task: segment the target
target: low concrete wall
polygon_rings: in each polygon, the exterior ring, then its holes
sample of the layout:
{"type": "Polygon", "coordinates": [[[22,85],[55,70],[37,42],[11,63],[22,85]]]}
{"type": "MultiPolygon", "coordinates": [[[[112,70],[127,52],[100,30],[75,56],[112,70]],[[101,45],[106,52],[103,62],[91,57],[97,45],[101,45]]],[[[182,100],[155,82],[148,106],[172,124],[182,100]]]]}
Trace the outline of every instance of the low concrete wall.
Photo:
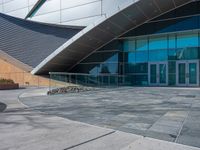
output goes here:
{"type": "Polygon", "coordinates": [[[43,87],[43,86],[47,87],[51,86],[52,87],[61,87],[71,85],[65,82],[62,82],[54,80],[51,80],[47,77],[40,76],[36,75],[32,75],[31,73],[20,68],[11,63],[4,60],[0,58],[0,78],[7,79],[11,79],[16,83],[17,83],[21,86],[34,86],[43,87]]]}
{"type": "Polygon", "coordinates": [[[40,76],[33,75],[29,72],[22,69],[16,66],[14,65],[16,64],[12,64],[2,59],[0,59],[0,78],[8,79],[12,79],[15,83],[17,83],[21,86],[49,86],[49,78],[47,78],[40,76]]]}

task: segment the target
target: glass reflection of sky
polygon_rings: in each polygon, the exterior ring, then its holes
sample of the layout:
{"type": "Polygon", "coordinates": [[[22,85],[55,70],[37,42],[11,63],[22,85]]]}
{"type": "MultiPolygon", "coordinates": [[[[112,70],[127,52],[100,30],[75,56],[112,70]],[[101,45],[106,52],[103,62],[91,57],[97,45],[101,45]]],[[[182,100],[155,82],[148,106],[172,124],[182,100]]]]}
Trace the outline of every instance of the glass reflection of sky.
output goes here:
{"type": "Polygon", "coordinates": [[[97,75],[103,72],[101,71],[106,68],[107,71],[108,69],[108,73],[112,73],[113,74],[118,72],[118,54],[114,54],[113,56],[109,58],[105,61],[100,64],[98,64],[93,68],[89,71],[89,74],[97,75]]]}

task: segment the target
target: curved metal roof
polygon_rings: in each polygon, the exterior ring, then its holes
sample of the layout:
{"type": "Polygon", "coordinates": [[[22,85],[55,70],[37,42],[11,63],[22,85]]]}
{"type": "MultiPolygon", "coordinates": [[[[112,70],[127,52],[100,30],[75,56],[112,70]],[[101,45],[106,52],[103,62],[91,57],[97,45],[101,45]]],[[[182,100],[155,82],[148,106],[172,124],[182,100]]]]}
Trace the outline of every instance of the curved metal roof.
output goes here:
{"type": "Polygon", "coordinates": [[[92,53],[108,43],[126,32],[160,15],[192,1],[193,0],[137,0],[133,0],[131,5],[121,7],[116,13],[110,16],[106,16],[100,20],[82,30],[82,31],[70,39],[39,64],[32,72],[34,74],[46,73],[50,71],[68,71],[72,68],[82,60],[92,53]]]}
{"type": "Polygon", "coordinates": [[[4,58],[6,54],[12,57],[22,63],[27,65],[30,69],[35,67],[40,63],[48,56],[69,39],[82,30],[82,27],[61,26],[45,24],[16,18],[6,15],[0,13],[0,51],[4,53],[4,58]]]}

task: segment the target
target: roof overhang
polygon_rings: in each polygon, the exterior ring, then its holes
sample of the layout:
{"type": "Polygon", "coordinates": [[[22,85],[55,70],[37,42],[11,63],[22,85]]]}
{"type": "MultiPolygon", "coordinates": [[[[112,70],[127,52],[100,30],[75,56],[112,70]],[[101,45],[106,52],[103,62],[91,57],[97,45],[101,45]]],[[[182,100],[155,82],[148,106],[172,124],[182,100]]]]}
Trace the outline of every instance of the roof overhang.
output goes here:
{"type": "Polygon", "coordinates": [[[135,28],[154,18],[159,16],[167,12],[193,1],[194,0],[138,0],[134,0],[130,3],[125,3],[122,7],[121,5],[116,12],[111,15],[102,17],[101,19],[85,28],[61,46],[50,55],[35,68],[30,72],[33,74],[37,74],[46,73],[54,71],[58,72],[59,71],[68,71],[92,53],[104,46],[108,43],[130,30],[135,28]]]}

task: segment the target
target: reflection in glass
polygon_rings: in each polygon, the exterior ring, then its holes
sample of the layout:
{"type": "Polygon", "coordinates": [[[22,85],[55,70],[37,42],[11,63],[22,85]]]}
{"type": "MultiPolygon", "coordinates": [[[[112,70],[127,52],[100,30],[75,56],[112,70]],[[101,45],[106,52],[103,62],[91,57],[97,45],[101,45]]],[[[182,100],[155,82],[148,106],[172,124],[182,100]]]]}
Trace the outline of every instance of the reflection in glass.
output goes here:
{"type": "Polygon", "coordinates": [[[167,81],[169,81],[169,85],[176,85],[176,74],[169,74],[168,78],[169,76],[169,80],[167,81]]]}
{"type": "Polygon", "coordinates": [[[173,35],[169,35],[168,40],[168,48],[171,49],[175,49],[176,47],[176,38],[175,34],[171,34],[173,35]]]}
{"type": "Polygon", "coordinates": [[[197,64],[195,63],[189,63],[189,84],[197,84],[197,64]]]}
{"type": "Polygon", "coordinates": [[[193,34],[191,33],[189,34],[178,34],[177,37],[177,48],[182,48],[193,47],[197,47],[198,45],[198,34],[196,33],[197,34],[193,33],[193,34]]]}
{"type": "Polygon", "coordinates": [[[101,64],[100,73],[101,74],[114,74],[118,73],[118,63],[109,63],[107,64],[101,64]]]}
{"type": "Polygon", "coordinates": [[[141,39],[137,39],[136,42],[136,51],[143,51],[148,50],[148,42],[147,38],[143,38],[141,39]]]}
{"type": "Polygon", "coordinates": [[[199,53],[199,48],[191,47],[189,48],[187,48],[177,49],[177,59],[180,60],[187,60],[198,59],[199,53]]]}
{"type": "Polygon", "coordinates": [[[185,84],[186,82],[186,64],[184,63],[179,63],[178,66],[178,78],[179,84],[185,84]]]}
{"type": "Polygon", "coordinates": [[[168,64],[168,72],[171,74],[175,74],[176,72],[176,61],[169,61],[168,64]]]}
{"type": "Polygon", "coordinates": [[[124,40],[123,46],[123,50],[126,51],[134,51],[135,49],[135,40],[124,40]]]}
{"type": "Polygon", "coordinates": [[[149,40],[149,50],[158,50],[167,49],[168,45],[167,38],[167,36],[162,36],[160,37],[151,37],[149,40]]]}
{"type": "Polygon", "coordinates": [[[127,62],[130,63],[135,63],[135,61],[136,57],[134,52],[129,52],[128,54],[128,58],[127,62]]]}
{"type": "Polygon", "coordinates": [[[158,65],[154,64],[151,64],[150,67],[150,83],[152,84],[156,84],[157,82],[157,67],[156,66],[158,65]]]}
{"type": "Polygon", "coordinates": [[[159,64],[159,80],[161,84],[166,84],[167,80],[166,82],[166,64],[159,64]]]}
{"type": "Polygon", "coordinates": [[[158,61],[164,61],[168,60],[168,55],[167,50],[156,50],[154,51],[149,51],[149,61],[155,62],[158,61]]]}
{"type": "Polygon", "coordinates": [[[139,63],[148,62],[148,51],[138,51],[140,52],[136,52],[136,63],[139,63]]]}

